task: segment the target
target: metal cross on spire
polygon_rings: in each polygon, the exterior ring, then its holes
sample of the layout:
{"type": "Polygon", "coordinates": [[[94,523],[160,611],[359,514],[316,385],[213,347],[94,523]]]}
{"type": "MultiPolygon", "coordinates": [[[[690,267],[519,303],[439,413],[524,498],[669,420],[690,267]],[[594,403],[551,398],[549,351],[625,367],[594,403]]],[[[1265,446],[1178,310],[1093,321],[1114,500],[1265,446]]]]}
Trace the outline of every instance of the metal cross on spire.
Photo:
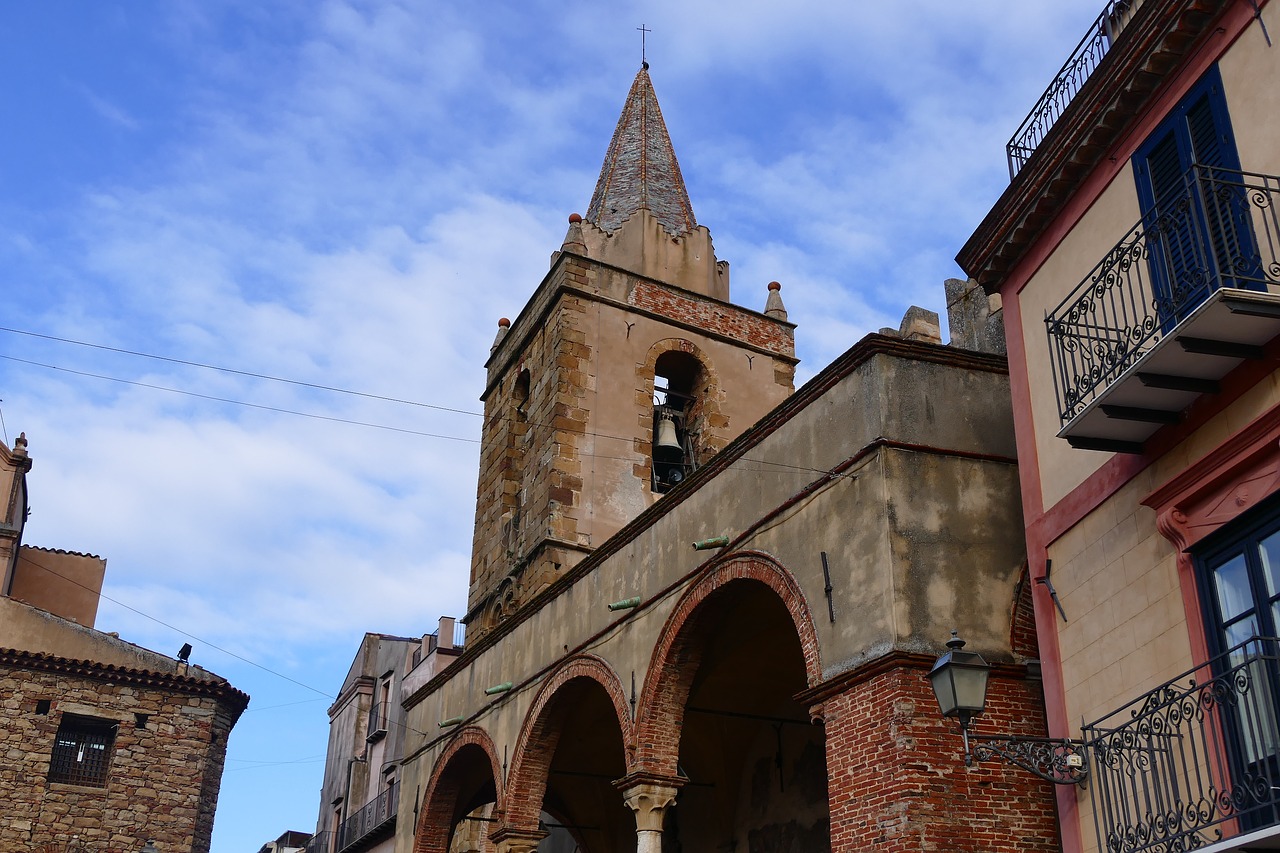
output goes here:
{"type": "Polygon", "coordinates": [[[642,26],[636,29],[642,33],[642,64],[644,68],[648,67],[646,51],[646,36],[648,32],[652,32],[652,30],[647,28],[643,23],[642,26]]]}

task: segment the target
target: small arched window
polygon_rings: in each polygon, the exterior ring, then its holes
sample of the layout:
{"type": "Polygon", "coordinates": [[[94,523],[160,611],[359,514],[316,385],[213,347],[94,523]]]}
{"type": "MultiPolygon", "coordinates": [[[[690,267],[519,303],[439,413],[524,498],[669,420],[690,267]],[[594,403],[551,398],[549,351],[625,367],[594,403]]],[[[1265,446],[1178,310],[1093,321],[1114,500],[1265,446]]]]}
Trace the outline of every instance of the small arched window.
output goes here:
{"type": "Polygon", "coordinates": [[[670,351],[659,356],[655,364],[652,457],[652,487],[654,492],[663,493],[683,481],[696,467],[695,445],[697,436],[694,423],[698,410],[697,392],[702,382],[703,366],[693,355],[680,351],[670,351]]]}

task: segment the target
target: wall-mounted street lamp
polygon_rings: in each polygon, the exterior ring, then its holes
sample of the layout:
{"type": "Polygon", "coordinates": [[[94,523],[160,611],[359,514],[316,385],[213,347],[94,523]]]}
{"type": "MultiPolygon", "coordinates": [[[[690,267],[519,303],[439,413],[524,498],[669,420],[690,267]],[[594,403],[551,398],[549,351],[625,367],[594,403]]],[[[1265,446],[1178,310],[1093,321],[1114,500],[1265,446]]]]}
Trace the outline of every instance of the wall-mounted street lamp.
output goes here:
{"type": "Polygon", "coordinates": [[[974,762],[997,758],[1020,767],[1045,780],[1059,784],[1081,784],[1087,776],[1088,770],[1083,744],[1069,739],[997,736],[970,743],[969,728],[974,718],[984,711],[990,665],[978,653],[964,651],[965,641],[954,631],[946,644],[949,650],[936,660],[929,676],[942,716],[958,719],[964,741],[966,767],[974,762]]]}

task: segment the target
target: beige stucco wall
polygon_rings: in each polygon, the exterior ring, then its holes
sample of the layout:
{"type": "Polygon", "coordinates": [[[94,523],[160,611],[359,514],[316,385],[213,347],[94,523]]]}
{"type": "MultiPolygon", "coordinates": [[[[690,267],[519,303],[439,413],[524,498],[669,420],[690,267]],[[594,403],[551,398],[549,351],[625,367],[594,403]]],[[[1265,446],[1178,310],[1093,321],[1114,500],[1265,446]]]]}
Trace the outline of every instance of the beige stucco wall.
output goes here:
{"type": "MultiPolygon", "coordinates": [[[[602,565],[540,609],[409,710],[403,790],[426,790],[433,760],[448,740],[436,739],[441,721],[461,715],[487,730],[500,754],[512,754],[541,680],[521,683],[594,635],[589,652],[604,659],[628,688],[631,674],[643,686],[653,647],[685,586],[654,602],[660,590],[688,575],[711,555],[691,549],[694,541],[722,535],[735,536],[879,437],[976,454],[1012,457],[1013,447],[1005,375],[880,354],[862,363],[676,507],[630,539],[602,565]],[[637,595],[652,607],[615,614],[606,605],[637,595]],[[483,689],[510,680],[517,688],[496,698],[486,696],[483,689]]],[[[895,448],[869,449],[859,464],[755,532],[737,548],[765,552],[794,575],[806,598],[817,631],[823,676],[833,676],[892,649],[936,653],[953,627],[994,660],[1009,659],[1010,604],[1024,558],[1015,466],[1003,460],[895,448]],[[829,621],[820,552],[828,552],[836,619],[829,621]]],[[[410,850],[414,803],[401,802],[397,850],[410,850]]]]}
{"type": "Polygon", "coordinates": [[[10,596],[85,626],[94,627],[107,560],[98,556],[21,546],[9,593],[10,596]]]}
{"type": "MultiPolygon", "coordinates": [[[[1280,87],[1274,84],[1280,72],[1280,58],[1274,48],[1269,46],[1258,24],[1254,23],[1245,30],[1218,62],[1237,148],[1243,171],[1280,175],[1280,148],[1275,144],[1280,131],[1280,87]]],[[[1280,9],[1270,3],[1260,4],[1262,18],[1273,38],[1280,25],[1280,9]]]]}
{"type": "MultiPolygon", "coordinates": [[[[1123,165],[1109,184],[1031,277],[1020,294],[1021,330],[1025,344],[1036,451],[1038,455],[1043,506],[1051,507],[1106,462],[1109,453],[1075,451],[1055,435],[1061,427],[1056,405],[1044,319],[1089,273],[1094,266],[1139,219],[1140,214],[1130,157],[1146,139],[1141,133],[1125,136],[1111,155],[1123,165]]],[[[1257,23],[1245,29],[1219,61],[1225,96],[1243,171],[1280,175],[1280,148],[1274,143],[1280,131],[1280,88],[1273,84],[1280,76],[1280,54],[1268,47],[1257,23]]],[[[1273,31],[1280,26],[1280,12],[1268,5],[1262,14],[1273,31]]],[[[1210,41],[1207,49],[1222,49],[1222,44],[1210,41]]]]}
{"type": "Polygon", "coordinates": [[[1090,273],[1095,266],[1140,217],[1132,166],[1126,163],[1103,193],[1033,275],[1019,297],[1021,328],[1025,349],[1032,424],[1040,474],[1041,498],[1045,507],[1050,507],[1091,475],[1109,458],[1110,454],[1075,450],[1057,435],[1062,425],[1058,410],[1045,319],[1090,273]]]}
{"type": "MultiPolygon", "coordinates": [[[[1133,701],[1147,691],[1192,668],[1191,641],[1175,548],[1157,529],[1155,511],[1141,505],[1142,500],[1223,443],[1229,437],[1280,402],[1280,377],[1273,374],[1134,478],[1049,546],[1047,554],[1053,562],[1052,579],[1070,621],[1057,623],[1067,719],[1076,735],[1081,721],[1092,722],[1133,701]]],[[[1096,849],[1088,792],[1078,792],[1085,849],[1096,849]]]]}
{"type": "Polygon", "coordinates": [[[78,660],[85,660],[150,671],[184,674],[190,677],[221,681],[218,677],[198,666],[182,664],[175,659],[120,639],[116,636],[85,627],[20,601],[0,597],[0,648],[37,652],[78,660]]]}

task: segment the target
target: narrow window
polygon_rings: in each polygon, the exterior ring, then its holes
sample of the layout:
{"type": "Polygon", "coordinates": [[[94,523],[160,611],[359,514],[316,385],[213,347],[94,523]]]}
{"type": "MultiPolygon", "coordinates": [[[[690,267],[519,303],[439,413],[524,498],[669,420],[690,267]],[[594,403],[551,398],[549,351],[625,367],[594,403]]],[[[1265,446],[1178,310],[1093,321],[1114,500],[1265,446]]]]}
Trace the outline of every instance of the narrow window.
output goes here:
{"type": "MultiPolygon", "coordinates": [[[[1280,503],[1273,501],[1247,516],[1244,525],[1233,525],[1207,541],[1207,547],[1195,549],[1209,644],[1216,656],[1215,679],[1204,691],[1222,711],[1232,780],[1246,791],[1280,777],[1280,642],[1275,639],[1280,628],[1280,503]]],[[[1243,828],[1254,829],[1280,821],[1280,807],[1273,792],[1258,803],[1251,802],[1239,816],[1243,828]]]]}
{"type": "Polygon", "coordinates": [[[106,787],[111,753],[118,724],[112,721],[64,713],[55,739],[48,778],[52,782],[94,787],[106,787]]]}
{"type": "Polygon", "coordinates": [[[694,422],[698,408],[697,389],[702,379],[702,367],[698,360],[688,353],[673,351],[660,355],[655,364],[652,454],[652,487],[654,492],[663,493],[682,482],[696,467],[694,422]]]}

